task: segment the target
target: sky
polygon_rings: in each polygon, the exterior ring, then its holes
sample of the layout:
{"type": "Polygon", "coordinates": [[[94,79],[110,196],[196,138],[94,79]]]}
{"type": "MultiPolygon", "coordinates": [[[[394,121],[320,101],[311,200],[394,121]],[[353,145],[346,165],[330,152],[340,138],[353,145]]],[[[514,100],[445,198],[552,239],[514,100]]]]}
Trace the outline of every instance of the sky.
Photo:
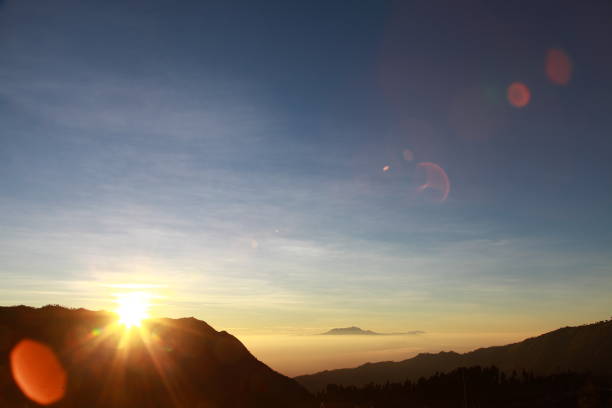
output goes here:
{"type": "Polygon", "coordinates": [[[253,2],[244,1],[94,0],[3,0],[0,11],[0,303],[112,309],[117,293],[136,290],[151,294],[153,316],[194,316],[245,338],[255,335],[307,335],[353,325],[381,332],[459,333],[475,339],[470,344],[489,345],[491,333],[533,333],[608,318],[612,307],[612,216],[612,172],[610,131],[612,123],[612,5],[608,2],[363,1],[253,2]]]}

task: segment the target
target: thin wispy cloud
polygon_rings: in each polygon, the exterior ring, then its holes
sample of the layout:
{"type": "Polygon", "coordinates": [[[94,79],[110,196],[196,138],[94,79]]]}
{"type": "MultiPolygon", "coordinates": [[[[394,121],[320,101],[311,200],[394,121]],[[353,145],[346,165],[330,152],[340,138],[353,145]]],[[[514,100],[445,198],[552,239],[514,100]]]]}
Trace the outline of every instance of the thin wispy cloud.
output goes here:
{"type": "MultiPolygon", "coordinates": [[[[5,287],[0,296],[3,303],[29,301],[110,307],[114,291],[140,288],[160,293],[159,302],[171,316],[194,315],[227,327],[293,327],[298,319],[304,327],[338,327],[338,322],[359,314],[366,325],[396,332],[410,321],[423,330],[449,325],[472,327],[461,315],[476,314],[482,328],[493,318],[513,326],[531,309],[564,308],[564,297],[572,296],[574,309],[566,315],[578,319],[609,304],[600,293],[610,286],[609,230],[599,221],[610,195],[607,189],[590,182],[609,165],[593,159],[588,166],[576,166],[577,191],[565,192],[552,181],[571,171],[562,164],[582,160],[572,141],[573,134],[599,134],[561,126],[545,111],[526,127],[521,120],[531,111],[504,111],[509,128],[479,142],[460,139],[447,114],[459,85],[440,86],[457,73],[443,70],[442,83],[435,73],[453,63],[436,64],[431,77],[408,69],[406,79],[424,81],[416,87],[398,80],[391,96],[379,87],[389,81],[377,67],[387,63],[381,55],[384,17],[363,33],[355,32],[368,18],[343,11],[343,16],[354,23],[340,28],[332,17],[329,30],[341,30],[330,44],[318,37],[308,19],[277,18],[263,40],[247,35],[264,27],[255,15],[251,19],[189,1],[180,12],[167,2],[144,12],[125,3],[101,4],[68,0],[45,4],[26,0],[2,5],[0,47],[4,58],[0,73],[0,119],[3,124],[0,154],[0,271],[5,287]],[[447,171],[451,188],[446,201],[429,201],[419,194],[418,162],[437,162],[447,171]],[[228,33],[217,13],[242,27],[228,33]],[[355,37],[358,49],[338,39],[355,37]],[[548,145],[549,135],[557,135],[554,145],[548,145]]],[[[401,43],[418,53],[422,44],[403,36],[401,43]]],[[[496,80],[502,82],[517,73],[501,72],[496,80]]]]}

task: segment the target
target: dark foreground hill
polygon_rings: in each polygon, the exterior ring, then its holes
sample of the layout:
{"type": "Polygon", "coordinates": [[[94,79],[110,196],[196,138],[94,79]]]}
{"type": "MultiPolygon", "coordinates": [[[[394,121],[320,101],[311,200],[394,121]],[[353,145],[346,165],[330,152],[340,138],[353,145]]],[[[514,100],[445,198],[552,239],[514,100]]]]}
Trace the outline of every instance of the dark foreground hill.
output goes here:
{"type": "Polygon", "coordinates": [[[567,372],[538,376],[525,372],[512,372],[509,376],[495,367],[480,367],[458,368],[448,373],[438,374],[428,378],[421,378],[417,381],[406,381],[399,383],[371,384],[362,387],[330,385],[317,395],[322,407],[332,408],[469,408],[610,408],[612,390],[609,380],[592,375],[567,372]]]}
{"type": "Polygon", "coordinates": [[[275,407],[313,407],[313,397],[295,381],[274,371],[258,360],[233,336],[223,331],[218,332],[204,322],[193,318],[177,319],[157,319],[144,322],[141,328],[133,328],[127,331],[116,323],[116,316],[106,312],[95,312],[82,309],[70,310],[55,306],[49,306],[39,309],[20,306],[16,307],[0,307],[0,407],[18,407],[37,406],[23,394],[29,391],[44,398],[56,392],[52,387],[61,387],[62,398],[52,406],[57,407],[188,407],[192,408],[275,407]],[[55,353],[58,369],[40,351],[41,347],[55,353]],[[17,384],[23,376],[36,387],[33,391],[17,384]],[[41,377],[49,381],[49,390],[40,385],[41,377]]]}
{"type": "Polygon", "coordinates": [[[448,372],[459,367],[480,366],[498,366],[502,371],[526,370],[543,375],[569,370],[577,372],[587,372],[606,377],[612,377],[612,320],[576,327],[568,327],[556,330],[534,338],[530,338],[518,343],[503,346],[484,348],[463,354],[452,352],[441,352],[437,354],[424,353],[400,362],[388,362],[370,363],[354,368],[325,371],[310,375],[299,376],[294,378],[312,392],[320,391],[328,384],[362,386],[370,383],[383,384],[388,381],[393,382],[402,382],[408,379],[415,380],[421,377],[428,377],[436,373],[448,372]]]}

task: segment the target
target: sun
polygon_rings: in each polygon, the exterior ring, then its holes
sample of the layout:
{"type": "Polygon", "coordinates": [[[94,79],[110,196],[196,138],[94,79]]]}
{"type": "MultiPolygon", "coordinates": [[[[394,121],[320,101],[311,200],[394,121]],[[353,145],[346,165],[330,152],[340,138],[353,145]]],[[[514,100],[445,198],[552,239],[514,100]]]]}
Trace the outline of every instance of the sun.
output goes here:
{"type": "Polygon", "coordinates": [[[119,322],[129,328],[135,326],[140,326],[142,320],[148,318],[149,300],[150,296],[148,294],[141,292],[132,292],[128,293],[117,294],[117,301],[118,305],[116,312],[119,316],[119,322]]]}

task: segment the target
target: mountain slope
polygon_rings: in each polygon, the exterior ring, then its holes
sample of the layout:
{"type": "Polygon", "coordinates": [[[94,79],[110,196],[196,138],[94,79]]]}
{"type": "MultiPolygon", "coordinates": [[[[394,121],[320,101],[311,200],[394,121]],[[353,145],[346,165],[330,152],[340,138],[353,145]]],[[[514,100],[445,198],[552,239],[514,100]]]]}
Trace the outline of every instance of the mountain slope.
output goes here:
{"type": "Polygon", "coordinates": [[[569,369],[581,372],[590,372],[601,375],[612,377],[612,320],[576,327],[568,327],[559,329],[534,338],[530,338],[518,343],[503,346],[484,348],[463,354],[452,352],[441,352],[437,354],[424,353],[400,362],[388,362],[370,363],[354,368],[325,371],[314,374],[301,376],[294,378],[302,385],[313,392],[323,389],[327,384],[350,385],[360,386],[370,383],[401,382],[407,379],[415,380],[422,376],[427,377],[437,372],[447,372],[462,366],[485,366],[494,365],[506,371],[527,369],[540,374],[547,374],[569,369]]]}
{"type": "MultiPolygon", "coordinates": [[[[39,309],[20,306],[16,307],[0,307],[0,406],[28,406],[25,397],[15,383],[17,376],[12,350],[25,339],[32,340],[53,350],[67,379],[64,395],[54,406],[61,407],[197,407],[203,408],[248,407],[313,407],[313,397],[293,380],[274,371],[251,355],[241,342],[226,332],[218,332],[204,322],[193,318],[177,319],[155,319],[144,323],[140,329],[132,329],[128,338],[125,329],[115,324],[116,316],[105,312],[94,312],[82,309],[70,310],[55,306],[49,306],[39,309]]],[[[28,361],[25,371],[39,363],[35,361],[28,361]]]]}

